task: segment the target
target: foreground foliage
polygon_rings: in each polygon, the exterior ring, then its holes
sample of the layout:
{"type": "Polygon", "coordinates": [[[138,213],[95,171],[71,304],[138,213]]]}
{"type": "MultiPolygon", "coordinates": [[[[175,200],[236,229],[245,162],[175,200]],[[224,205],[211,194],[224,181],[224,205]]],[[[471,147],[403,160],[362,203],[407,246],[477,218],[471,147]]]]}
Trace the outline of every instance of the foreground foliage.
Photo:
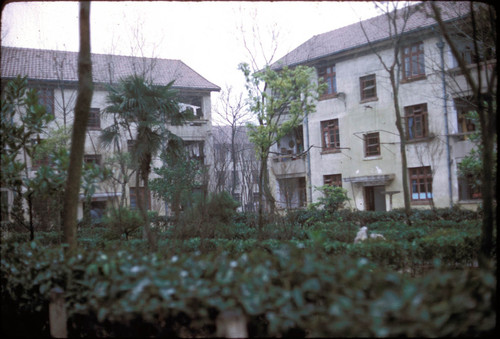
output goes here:
{"type": "Polygon", "coordinates": [[[14,234],[1,244],[1,295],[3,332],[12,335],[48,335],[48,306],[50,289],[57,286],[65,290],[69,336],[215,336],[217,315],[229,310],[239,311],[245,316],[250,336],[378,336],[476,336],[493,334],[496,328],[496,262],[487,271],[474,266],[480,242],[480,221],[476,212],[444,209],[432,211],[415,211],[411,227],[405,223],[404,210],[390,213],[337,211],[333,214],[318,210],[296,212],[281,219],[270,220],[260,234],[266,237],[260,241],[256,215],[214,215],[212,232],[197,233],[179,232],[180,225],[171,225],[159,216],[154,219],[159,248],[153,255],[137,229],[119,239],[117,229],[102,227],[81,228],[78,235],[80,251],[68,258],[58,243],[59,234],[39,232],[35,242],[25,242],[26,234],[14,234]],[[371,231],[383,234],[387,241],[370,241],[354,244],[353,240],[362,223],[371,231]]]}
{"type": "MultiPolygon", "coordinates": [[[[70,335],[145,335],[214,334],[216,315],[225,310],[241,310],[248,319],[250,335],[287,335],[299,333],[315,336],[436,336],[489,334],[495,327],[496,278],[492,272],[479,270],[452,271],[437,269],[420,278],[411,278],[370,262],[365,258],[354,258],[346,256],[325,256],[315,251],[284,245],[268,252],[257,250],[233,256],[227,253],[203,255],[199,253],[168,256],[150,255],[128,251],[101,251],[81,252],[71,257],[66,257],[62,248],[45,249],[35,242],[23,245],[15,244],[2,245],[2,305],[15,306],[19,316],[39,314],[38,322],[28,329],[19,324],[18,330],[35,330],[35,326],[46,327],[46,313],[50,289],[58,285],[66,291],[66,304],[70,315],[69,322],[70,335]]],[[[12,327],[18,317],[3,312],[12,327]]]]}

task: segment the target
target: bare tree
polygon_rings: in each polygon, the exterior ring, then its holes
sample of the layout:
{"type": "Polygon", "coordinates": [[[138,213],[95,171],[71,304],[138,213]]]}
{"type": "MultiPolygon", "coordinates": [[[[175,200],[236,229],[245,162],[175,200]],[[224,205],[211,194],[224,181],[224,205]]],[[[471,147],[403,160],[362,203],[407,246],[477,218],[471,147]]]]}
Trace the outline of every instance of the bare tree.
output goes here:
{"type": "MultiPolygon", "coordinates": [[[[215,112],[222,122],[229,127],[229,146],[230,162],[232,167],[231,180],[232,184],[230,188],[231,190],[231,195],[234,196],[238,179],[239,158],[237,153],[241,152],[241,142],[237,141],[238,132],[251,120],[250,112],[246,110],[246,105],[243,98],[243,93],[235,94],[233,88],[230,86],[226,86],[226,89],[220,94],[218,104],[215,109],[215,112]]],[[[225,143],[219,143],[222,147],[225,143]]]]}
{"type": "Polygon", "coordinates": [[[258,192],[258,170],[260,166],[257,157],[256,157],[254,145],[249,142],[244,144],[242,149],[239,153],[239,164],[241,171],[241,183],[240,181],[241,199],[243,204],[242,209],[245,211],[255,211],[256,195],[258,192]]]}
{"type": "Polygon", "coordinates": [[[469,16],[453,25],[447,24],[443,18],[442,8],[436,3],[430,2],[430,14],[436,21],[443,37],[450,49],[466,82],[466,86],[472,102],[476,109],[480,126],[481,154],[483,169],[481,185],[481,191],[483,202],[483,211],[482,234],[480,257],[480,265],[485,265],[485,259],[491,258],[493,246],[493,231],[495,222],[494,209],[495,191],[493,168],[495,166],[494,159],[494,153],[497,134],[497,92],[498,83],[496,59],[496,49],[498,45],[497,36],[497,20],[495,6],[471,1],[469,5],[469,16]],[[468,39],[468,53],[460,48],[462,39],[468,39]]]}
{"type": "Polygon", "coordinates": [[[249,65],[254,72],[259,70],[267,65],[271,65],[274,60],[278,47],[278,41],[280,34],[276,24],[268,27],[262,27],[257,20],[258,12],[255,8],[249,15],[242,16],[250,19],[239,24],[238,28],[240,32],[243,46],[247,53],[247,57],[250,61],[249,65]],[[263,28],[265,31],[261,32],[263,28]]]}
{"type": "Polygon", "coordinates": [[[78,65],[78,77],[79,81],[78,94],[75,109],[75,120],[72,137],[70,157],[64,203],[63,228],[63,242],[69,244],[68,251],[74,251],[76,247],[77,210],[83,159],[86,130],[91,102],[93,94],[92,69],[90,42],[90,2],[80,2],[79,16],[80,38],[80,47],[78,65]]]}
{"type": "Polygon", "coordinates": [[[365,28],[360,21],[361,27],[373,53],[377,56],[382,66],[389,76],[392,92],[392,96],[396,120],[396,127],[399,134],[402,178],[405,213],[408,221],[411,213],[411,208],[407,164],[406,143],[407,137],[404,128],[404,122],[401,110],[399,95],[401,64],[401,48],[405,42],[405,37],[404,35],[409,18],[418,11],[419,6],[409,6],[408,3],[404,4],[400,2],[385,2],[376,5],[386,15],[388,27],[384,28],[388,30],[392,54],[389,58],[385,58],[375,44],[371,41],[365,28]]]}

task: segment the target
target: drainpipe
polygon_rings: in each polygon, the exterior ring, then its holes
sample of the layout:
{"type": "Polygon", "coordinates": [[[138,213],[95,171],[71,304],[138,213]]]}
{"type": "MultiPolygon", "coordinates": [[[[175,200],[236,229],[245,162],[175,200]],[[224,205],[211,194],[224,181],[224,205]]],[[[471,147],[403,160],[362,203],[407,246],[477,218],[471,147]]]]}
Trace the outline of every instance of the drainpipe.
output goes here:
{"type": "Polygon", "coordinates": [[[310,201],[311,204],[312,202],[312,193],[311,172],[311,163],[310,159],[309,138],[308,117],[308,115],[306,115],[304,119],[305,130],[305,134],[304,149],[307,150],[306,157],[306,168],[307,188],[308,194],[310,201]]]}
{"type": "Polygon", "coordinates": [[[442,84],[443,92],[443,104],[445,124],[446,145],[447,157],[448,181],[448,186],[449,200],[450,208],[454,207],[453,206],[452,185],[451,157],[450,152],[450,141],[448,121],[447,98],[446,84],[444,68],[444,43],[441,36],[439,36],[439,42],[436,44],[440,51],[441,65],[442,84]]]}

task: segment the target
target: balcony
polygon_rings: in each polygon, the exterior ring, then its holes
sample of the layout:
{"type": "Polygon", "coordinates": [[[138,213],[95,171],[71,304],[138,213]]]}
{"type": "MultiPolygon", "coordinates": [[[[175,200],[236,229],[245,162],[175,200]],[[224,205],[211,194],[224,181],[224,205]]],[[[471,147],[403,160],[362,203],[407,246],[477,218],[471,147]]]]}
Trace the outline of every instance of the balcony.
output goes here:
{"type": "Polygon", "coordinates": [[[290,175],[301,174],[305,174],[306,170],[305,155],[289,154],[285,154],[287,155],[282,155],[276,156],[272,158],[272,163],[271,167],[274,174],[279,177],[290,175]]]}

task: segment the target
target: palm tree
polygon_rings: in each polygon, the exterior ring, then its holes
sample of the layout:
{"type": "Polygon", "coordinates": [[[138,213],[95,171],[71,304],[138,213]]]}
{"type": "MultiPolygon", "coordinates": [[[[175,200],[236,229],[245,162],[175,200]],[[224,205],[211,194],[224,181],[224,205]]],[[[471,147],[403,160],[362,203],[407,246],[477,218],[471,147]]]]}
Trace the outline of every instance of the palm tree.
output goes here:
{"type": "Polygon", "coordinates": [[[149,197],[149,178],[152,160],[169,140],[178,138],[166,128],[166,124],[177,125],[182,124],[184,120],[183,115],[179,110],[176,91],[172,88],[173,81],[165,86],[159,86],[147,81],[139,75],[134,75],[121,80],[115,87],[110,87],[107,99],[108,106],[103,111],[107,114],[113,114],[114,124],[104,129],[100,136],[102,146],[109,146],[114,145],[119,147],[120,140],[127,139],[135,140],[130,151],[133,165],[135,163],[136,179],[136,187],[140,186],[141,180],[144,188],[144,196],[137,191],[137,204],[144,221],[143,235],[152,250],[156,250],[156,241],[151,233],[147,209],[147,203],[143,197],[149,197]]]}

